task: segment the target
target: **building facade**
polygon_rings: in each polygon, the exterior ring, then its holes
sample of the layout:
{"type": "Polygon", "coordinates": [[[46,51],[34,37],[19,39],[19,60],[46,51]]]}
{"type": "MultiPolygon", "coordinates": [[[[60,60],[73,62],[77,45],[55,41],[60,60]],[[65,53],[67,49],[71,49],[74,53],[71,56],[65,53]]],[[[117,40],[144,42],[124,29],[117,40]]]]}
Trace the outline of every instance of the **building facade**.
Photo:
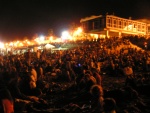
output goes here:
{"type": "Polygon", "coordinates": [[[112,36],[116,36],[120,37],[126,35],[136,35],[149,36],[150,34],[150,24],[148,24],[148,23],[136,20],[132,20],[131,18],[127,19],[119,17],[112,15],[108,15],[102,16],[104,15],[100,15],[98,16],[93,16],[84,18],[80,20],[80,22],[82,26],[84,32],[88,35],[92,34],[95,35],[100,38],[103,37],[108,37],[108,38],[112,36]]]}

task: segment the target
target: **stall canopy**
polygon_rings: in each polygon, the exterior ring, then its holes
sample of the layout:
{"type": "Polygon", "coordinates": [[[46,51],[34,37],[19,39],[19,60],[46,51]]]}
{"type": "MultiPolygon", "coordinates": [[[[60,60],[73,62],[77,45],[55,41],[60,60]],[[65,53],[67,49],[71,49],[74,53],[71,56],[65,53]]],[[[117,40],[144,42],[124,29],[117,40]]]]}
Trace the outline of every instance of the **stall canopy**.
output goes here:
{"type": "Polygon", "coordinates": [[[47,49],[55,48],[55,46],[50,44],[46,44],[45,47],[47,49]]]}

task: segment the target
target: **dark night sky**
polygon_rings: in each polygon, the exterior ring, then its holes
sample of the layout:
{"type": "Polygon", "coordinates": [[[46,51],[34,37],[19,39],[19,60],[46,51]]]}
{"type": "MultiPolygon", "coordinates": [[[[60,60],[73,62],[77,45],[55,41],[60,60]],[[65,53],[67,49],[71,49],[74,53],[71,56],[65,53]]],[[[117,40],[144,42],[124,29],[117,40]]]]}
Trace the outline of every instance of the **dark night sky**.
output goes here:
{"type": "Polygon", "coordinates": [[[55,34],[60,37],[61,31],[62,31],[66,29],[71,23],[75,23],[80,26],[80,19],[86,17],[93,15],[97,15],[106,14],[108,11],[108,14],[113,14],[113,13],[117,16],[127,18],[131,16],[133,18],[131,19],[146,18],[144,17],[150,18],[150,0],[0,0],[0,41],[3,40],[9,40],[20,39],[24,37],[28,37],[29,39],[31,38],[36,34],[41,35],[39,34],[47,35],[47,33],[49,29],[53,29],[55,34]]]}

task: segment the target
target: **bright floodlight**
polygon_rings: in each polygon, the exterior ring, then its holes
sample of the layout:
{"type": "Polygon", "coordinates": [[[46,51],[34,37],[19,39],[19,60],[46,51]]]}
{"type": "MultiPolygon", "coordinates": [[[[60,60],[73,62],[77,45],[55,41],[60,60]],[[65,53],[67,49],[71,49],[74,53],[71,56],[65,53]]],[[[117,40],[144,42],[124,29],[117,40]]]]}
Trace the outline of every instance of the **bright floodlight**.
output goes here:
{"type": "Polygon", "coordinates": [[[68,31],[63,31],[62,34],[61,38],[64,39],[68,39],[70,36],[68,31]]]}
{"type": "Polygon", "coordinates": [[[43,36],[38,37],[40,38],[40,41],[44,41],[45,39],[45,37],[43,36]]]}
{"type": "Polygon", "coordinates": [[[1,42],[0,43],[0,47],[1,49],[4,48],[4,44],[1,42]]]}

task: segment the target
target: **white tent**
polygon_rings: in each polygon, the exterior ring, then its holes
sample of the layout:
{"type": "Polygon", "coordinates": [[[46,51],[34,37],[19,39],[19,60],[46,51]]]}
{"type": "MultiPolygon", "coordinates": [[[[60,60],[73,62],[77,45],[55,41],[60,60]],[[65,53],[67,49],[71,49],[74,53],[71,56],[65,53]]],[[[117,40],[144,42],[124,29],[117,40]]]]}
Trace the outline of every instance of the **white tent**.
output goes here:
{"type": "Polygon", "coordinates": [[[50,44],[46,44],[45,47],[47,49],[55,48],[56,47],[50,44]]]}

